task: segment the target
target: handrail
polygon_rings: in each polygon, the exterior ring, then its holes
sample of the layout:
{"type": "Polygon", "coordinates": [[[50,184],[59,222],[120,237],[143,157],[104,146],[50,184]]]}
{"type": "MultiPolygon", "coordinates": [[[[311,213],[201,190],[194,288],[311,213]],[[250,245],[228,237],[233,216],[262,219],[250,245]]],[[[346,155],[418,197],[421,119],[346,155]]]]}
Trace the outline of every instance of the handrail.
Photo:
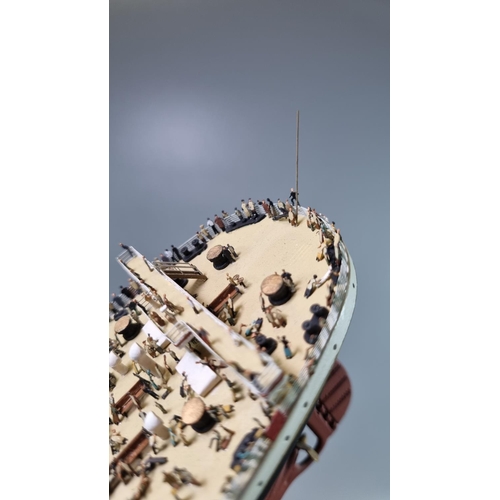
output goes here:
{"type": "MultiPolygon", "coordinates": [[[[341,254],[341,266],[335,292],[328,316],[315,344],[313,351],[314,358],[317,363],[321,357],[328,340],[330,339],[334,331],[345,303],[351,283],[351,263],[350,256],[344,243],[341,241],[339,247],[341,254]]],[[[301,370],[296,380],[278,407],[285,414],[289,414],[297,402],[299,394],[307,391],[307,385],[311,377],[307,363],[306,363],[301,370]]],[[[231,482],[230,490],[226,492],[224,498],[228,500],[235,498],[244,491],[247,485],[261,464],[261,461],[251,460],[246,464],[248,466],[243,473],[238,473],[231,482]]],[[[324,222],[329,223],[328,219],[320,214],[319,218],[324,222]]],[[[307,211],[299,207],[301,214],[307,214],[307,211]]],[[[335,346],[338,350],[342,346],[335,346]]]]}

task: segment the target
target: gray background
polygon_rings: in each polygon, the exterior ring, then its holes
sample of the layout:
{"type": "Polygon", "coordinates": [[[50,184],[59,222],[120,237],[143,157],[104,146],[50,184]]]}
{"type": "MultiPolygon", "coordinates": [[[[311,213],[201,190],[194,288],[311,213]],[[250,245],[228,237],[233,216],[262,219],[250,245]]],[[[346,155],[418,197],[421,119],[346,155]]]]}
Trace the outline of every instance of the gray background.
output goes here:
{"type": "Polygon", "coordinates": [[[350,329],[339,357],[350,375],[353,391],[350,409],[319,460],[295,481],[284,496],[286,500],[302,499],[311,491],[316,499],[389,499],[389,1],[219,1],[200,0],[140,1],[110,0],[110,293],[127,280],[115,262],[119,241],[134,246],[151,259],[172,243],[180,244],[193,234],[199,225],[223,209],[231,213],[241,199],[286,198],[295,181],[295,110],[301,109],[299,190],[301,205],[312,206],[336,222],[354,260],[358,276],[358,301],[350,329]]]}

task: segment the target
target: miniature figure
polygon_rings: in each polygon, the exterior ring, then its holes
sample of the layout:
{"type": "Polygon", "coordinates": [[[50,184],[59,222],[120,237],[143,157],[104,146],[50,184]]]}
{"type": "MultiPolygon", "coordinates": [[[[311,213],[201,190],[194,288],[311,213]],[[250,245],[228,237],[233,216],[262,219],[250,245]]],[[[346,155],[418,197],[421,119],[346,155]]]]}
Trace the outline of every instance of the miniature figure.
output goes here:
{"type": "Polygon", "coordinates": [[[259,296],[261,307],[262,312],[265,312],[266,306],[264,297],[261,291],[259,296]]]}
{"type": "Polygon", "coordinates": [[[221,425],[220,427],[225,431],[229,434],[228,435],[223,437],[220,443],[220,449],[222,450],[226,450],[232,438],[232,437],[235,433],[235,431],[233,431],[221,425]]]}
{"type": "Polygon", "coordinates": [[[198,314],[203,311],[202,310],[198,308],[196,304],[188,297],[186,297],[187,300],[190,305],[193,309],[196,314],[198,314]]]}
{"type": "Polygon", "coordinates": [[[220,422],[219,416],[219,412],[216,406],[211,405],[206,408],[207,413],[209,414],[211,418],[217,422],[220,422]]]}
{"type": "Polygon", "coordinates": [[[175,362],[179,362],[180,360],[174,351],[168,347],[164,350],[174,359],[175,362]]]}
{"type": "Polygon", "coordinates": [[[176,447],[178,445],[179,441],[175,432],[175,429],[171,428],[172,427],[167,427],[168,432],[170,437],[170,441],[172,445],[172,446],[176,447]]]}
{"type": "Polygon", "coordinates": [[[164,472],[163,473],[164,476],[163,481],[168,483],[171,486],[176,489],[179,489],[182,485],[180,481],[176,475],[172,473],[164,472]]]}
{"type": "Polygon", "coordinates": [[[206,228],[202,225],[200,225],[200,229],[199,233],[205,238],[211,241],[212,237],[206,228]]]}
{"type": "Polygon", "coordinates": [[[168,412],[168,410],[167,410],[159,403],[155,401],[155,406],[159,408],[161,410],[163,414],[167,414],[168,412]]]}
{"type": "Polygon", "coordinates": [[[211,346],[211,344],[209,340],[209,333],[204,329],[203,328],[199,328],[197,331],[199,336],[203,342],[205,342],[207,345],[211,346]]]}
{"type": "Polygon", "coordinates": [[[189,472],[184,468],[182,468],[174,467],[174,473],[176,473],[180,480],[182,484],[192,484],[196,486],[201,486],[201,483],[199,481],[195,480],[191,473],[189,472]]]}
{"type": "Polygon", "coordinates": [[[161,329],[162,327],[166,326],[166,322],[154,311],[150,311],[149,314],[150,319],[161,329]]]}
{"type": "Polygon", "coordinates": [[[334,233],[333,236],[334,238],[333,243],[335,251],[335,258],[337,261],[340,257],[340,252],[339,247],[341,239],[340,233],[340,229],[337,228],[334,233]]]}
{"type": "Polygon", "coordinates": [[[165,261],[169,262],[172,262],[174,260],[174,256],[172,251],[166,248],[163,254],[166,258],[167,260],[165,261]]]}
{"type": "Polygon", "coordinates": [[[250,390],[248,390],[248,396],[254,401],[258,399],[258,396],[255,394],[250,390]]]}
{"type": "Polygon", "coordinates": [[[288,210],[288,221],[292,227],[296,227],[297,225],[297,218],[294,210],[293,210],[291,206],[288,210]]]}
{"type": "Polygon", "coordinates": [[[222,321],[226,322],[231,326],[235,326],[236,322],[232,315],[230,311],[227,303],[225,303],[223,307],[218,316],[218,318],[222,321]]]}
{"type": "Polygon", "coordinates": [[[264,200],[262,200],[258,202],[263,208],[268,218],[271,218],[272,216],[269,204],[264,200]]]}
{"type": "Polygon", "coordinates": [[[282,214],[286,214],[286,208],[283,202],[278,198],[277,202],[276,204],[279,209],[280,210],[282,214]]]}
{"type": "Polygon", "coordinates": [[[293,188],[291,188],[291,193],[290,191],[289,199],[295,204],[296,200],[298,205],[298,192],[295,192],[293,188]]]}
{"type": "MultiPolygon", "coordinates": [[[[247,287],[245,283],[244,282],[244,278],[237,274],[233,276],[233,280],[239,285],[241,285],[245,288],[247,287]]],[[[242,291],[238,290],[239,293],[242,293],[240,292],[242,291]]]]}
{"type": "Polygon", "coordinates": [[[217,430],[213,430],[214,435],[211,439],[209,443],[209,448],[211,449],[212,444],[215,440],[216,445],[215,446],[215,451],[218,452],[220,448],[220,442],[221,438],[220,434],[217,430]]]}
{"type": "Polygon", "coordinates": [[[240,283],[241,284],[246,288],[246,286],[243,281],[244,280],[237,275],[236,275],[233,277],[230,276],[229,273],[226,273],[226,278],[229,282],[231,285],[235,286],[238,293],[242,293],[241,292],[237,287],[240,283]]]}
{"type": "Polygon", "coordinates": [[[111,428],[110,431],[111,435],[109,436],[110,438],[118,449],[123,445],[125,445],[128,441],[128,439],[121,436],[120,432],[113,428],[111,428]]]}
{"type": "Polygon", "coordinates": [[[190,399],[190,398],[194,397],[194,392],[188,382],[186,372],[183,372],[182,375],[183,379],[181,384],[180,387],[180,393],[181,397],[190,399]]]}
{"type": "Polygon", "coordinates": [[[114,468],[116,475],[124,484],[128,484],[129,480],[130,480],[130,476],[135,475],[139,475],[133,470],[131,466],[122,460],[119,460],[114,468]],[[123,473],[127,474],[124,478],[123,473]]]}
{"type": "Polygon", "coordinates": [[[149,444],[152,450],[155,455],[160,451],[158,447],[156,446],[157,442],[156,434],[152,433],[151,434],[149,437],[149,444]]]}
{"type": "Polygon", "coordinates": [[[184,310],[184,308],[180,306],[175,305],[169,300],[168,299],[164,293],[163,298],[163,300],[168,309],[169,309],[175,314],[181,314],[184,310]]]}
{"type": "Polygon", "coordinates": [[[142,410],[142,407],[139,401],[135,396],[130,393],[127,393],[129,397],[138,410],[142,410]]]}
{"type": "Polygon", "coordinates": [[[319,459],[319,455],[314,448],[310,446],[306,443],[307,437],[305,434],[302,434],[297,443],[296,446],[299,449],[306,451],[309,455],[314,461],[318,461],[319,459]]]}
{"type": "Polygon", "coordinates": [[[156,351],[155,347],[147,343],[147,341],[143,341],[142,343],[148,355],[154,358],[158,355],[157,351],[156,351]]]}
{"type": "Polygon", "coordinates": [[[117,305],[120,311],[126,307],[124,302],[122,298],[113,293],[111,294],[113,305],[114,303],[116,309],[117,305]]]}
{"type": "Polygon", "coordinates": [[[216,237],[221,231],[218,226],[211,221],[209,217],[207,217],[207,225],[214,233],[216,237]]]}
{"type": "Polygon", "coordinates": [[[196,361],[195,364],[201,364],[203,365],[211,368],[211,364],[207,357],[205,356],[202,360],[196,361]]]}
{"type": "Polygon", "coordinates": [[[157,340],[153,338],[150,334],[147,334],[147,336],[146,341],[148,345],[152,347],[156,350],[158,354],[164,354],[165,352],[165,350],[159,345],[157,340]]]}
{"type": "Polygon", "coordinates": [[[259,374],[250,370],[245,369],[240,366],[236,361],[229,361],[228,364],[234,368],[247,379],[253,382],[258,376],[259,374]]]}
{"type": "Polygon", "coordinates": [[[191,444],[191,441],[188,440],[185,435],[183,429],[181,429],[179,433],[180,440],[182,441],[183,445],[187,447],[188,446],[191,444]]]}
{"type": "Polygon", "coordinates": [[[130,257],[134,258],[136,256],[133,252],[131,248],[129,246],[122,243],[119,243],[119,244],[123,249],[127,251],[130,256],[130,257]]]}
{"type": "Polygon", "coordinates": [[[234,412],[234,406],[232,405],[217,405],[216,407],[218,412],[224,416],[225,418],[229,418],[230,413],[234,412]]]}
{"type": "Polygon", "coordinates": [[[138,375],[143,371],[141,366],[134,360],[132,360],[132,364],[133,370],[135,375],[138,375]]]}
{"type": "Polygon", "coordinates": [[[245,213],[245,218],[250,218],[251,216],[251,214],[247,205],[243,199],[241,201],[241,207],[243,211],[244,215],[245,213]]]}
{"type": "Polygon", "coordinates": [[[180,430],[182,430],[188,425],[182,422],[182,418],[178,415],[174,415],[170,420],[170,424],[173,420],[176,424],[176,426],[180,428],[180,430]]]}
{"type": "Polygon", "coordinates": [[[216,373],[219,374],[220,370],[226,368],[227,368],[227,364],[225,364],[213,358],[209,359],[210,364],[210,368],[216,373]]]}
{"type": "Polygon", "coordinates": [[[275,328],[285,327],[287,323],[285,318],[282,314],[280,310],[271,305],[265,308],[265,312],[266,318],[273,326],[275,328]]]}
{"type": "Polygon", "coordinates": [[[168,365],[166,358],[166,354],[163,354],[163,356],[164,366],[167,371],[170,375],[174,375],[174,372],[172,368],[168,365]]]}
{"type": "Polygon", "coordinates": [[[125,352],[119,349],[118,346],[122,348],[122,344],[119,341],[115,332],[115,338],[116,340],[109,338],[109,352],[113,351],[115,354],[121,358],[125,355],[125,352]]]}
{"type": "Polygon", "coordinates": [[[112,455],[114,455],[118,453],[119,451],[119,447],[111,437],[109,439],[109,443],[112,455]]]}
{"type": "Polygon", "coordinates": [[[313,275],[313,278],[310,279],[308,283],[305,290],[304,295],[307,298],[309,298],[315,290],[317,287],[317,275],[313,275]]]}
{"type": "Polygon", "coordinates": [[[207,243],[207,240],[204,235],[199,232],[196,232],[196,235],[199,241],[201,241],[203,243],[207,243]]]}
{"type": "Polygon", "coordinates": [[[310,207],[308,207],[307,210],[307,217],[306,221],[307,226],[310,230],[314,232],[315,231],[315,227],[313,221],[313,217],[312,212],[310,207]]]}
{"type": "Polygon", "coordinates": [[[173,389],[169,387],[167,387],[166,390],[161,396],[162,399],[166,399],[167,396],[172,392],[173,392],[173,389]]]}
{"type": "MultiPolygon", "coordinates": [[[[131,318],[138,324],[142,324],[141,320],[139,319],[139,315],[142,313],[138,310],[133,305],[133,307],[129,309],[131,318]]],[[[130,307],[130,302],[129,305],[130,307]]]]}
{"type": "Polygon", "coordinates": [[[127,287],[119,286],[121,293],[129,299],[133,299],[134,298],[136,294],[134,291],[127,287]]]}
{"type": "Polygon", "coordinates": [[[260,422],[258,418],[254,417],[253,416],[253,420],[263,429],[267,428],[260,422]]]}
{"type": "Polygon", "coordinates": [[[158,394],[157,394],[153,391],[149,385],[143,383],[143,391],[147,394],[151,395],[154,399],[158,400],[159,398],[158,394]]]}
{"type": "Polygon", "coordinates": [[[216,226],[221,230],[219,231],[225,232],[226,230],[225,225],[222,219],[216,214],[215,214],[214,218],[214,222],[216,226]]]}
{"type": "Polygon", "coordinates": [[[278,341],[282,342],[284,347],[284,352],[287,359],[291,359],[293,356],[290,348],[289,347],[289,342],[284,335],[281,337],[277,336],[278,341]]]}
{"type": "Polygon", "coordinates": [[[228,307],[229,314],[230,314],[232,319],[235,319],[236,315],[235,313],[233,299],[232,301],[231,295],[228,295],[227,297],[226,304],[228,307]]]}
{"type": "Polygon", "coordinates": [[[304,359],[306,362],[305,366],[307,367],[309,375],[313,375],[315,367],[317,360],[314,354],[314,346],[312,346],[307,349],[306,354],[304,359]]]}
{"type": "Polygon", "coordinates": [[[232,476],[226,476],[225,478],[225,482],[222,486],[220,490],[220,492],[226,494],[230,493],[232,488],[231,489],[232,476]]]}
{"type": "Polygon", "coordinates": [[[240,220],[246,220],[246,217],[242,214],[240,210],[238,210],[235,206],[235,213],[240,220]]]}
{"type": "Polygon", "coordinates": [[[183,260],[181,255],[178,249],[173,245],[171,245],[171,247],[174,257],[177,261],[181,261],[183,260]]]}
{"type": "Polygon", "coordinates": [[[253,216],[257,216],[257,214],[254,203],[253,202],[251,199],[252,198],[249,198],[247,204],[248,208],[252,214],[253,216]]]}
{"type": "Polygon", "coordinates": [[[295,285],[292,279],[292,275],[284,269],[282,269],[282,273],[281,276],[284,282],[290,289],[293,294],[295,291],[295,285]]]}
{"type": "Polygon", "coordinates": [[[116,384],[117,380],[115,375],[111,373],[109,373],[109,390],[113,390],[116,386],[116,384]]]}
{"type": "Polygon", "coordinates": [[[232,246],[228,243],[227,245],[226,243],[226,247],[230,253],[234,260],[238,258],[238,255],[235,251],[234,247],[232,246]]]}
{"type": "Polygon", "coordinates": [[[153,471],[157,464],[163,464],[167,463],[168,459],[167,457],[155,457],[149,456],[146,458],[140,463],[139,468],[142,474],[143,473],[148,474],[153,471]]]}
{"type": "Polygon", "coordinates": [[[241,387],[237,384],[236,383],[229,380],[225,374],[222,374],[221,377],[224,380],[231,391],[233,396],[233,402],[237,402],[240,398],[239,399],[238,395],[241,391],[241,387]]]}
{"type": "Polygon", "coordinates": [[[242,331],[242,328],[247,327],[248,325],[248,328],[244,331],[245,337],[249,337],[253,334],[255,334],[259,333],[263,322],[263,318],[257,318],[259,319],[253,321],[250,325],[245,324],[241,324],[239,332],[241,335],[242,331]]]}
{"type": "Polygon", "coordinates": [[[142,292],[142,290],[140,286],[136,281],[131,278],[128,279],[129,287],[129,288],[133,290],[135,292],[135,296],[136,295],[142,292]]]}
{"type": "Polygon", "coordinates": [[[153,375],[149,369],[145,371],[146,372],[150,380],[151,385],[153,386],[155,390],[159,391],[162,388],[156,384],[153,378],[153,375]]]}
{"type": "MultiPolygon", "coordinates": [[[[114,424],[117,425],[120,423],[120,414],[115,404],[115,402],[113,393],[111,393],[109,397],[109,403],[112,415],[112,419],[114,424]]],[[[122,414],[122,418],[123,420],[123,416],[122,414]]]]}
{"type": "Polygon", "coordinates": [[[271,215],[273,218],[279,215],[279,214],[275,206],[273,201],[268,198],[267,197],[267,202],[269,206],[271,214],[271,215]]]}
{"type": "Polygon", "coordinates": [[[145,494],[148,488],[151,481],[150,480],[146,473],[143,471],[140,477],[140,482],[138,488],[132,497],[131,500],[140,500],[145,494]]]}
{"type": "Polygon", "coordinates": [[[234,263],[235,261],[235,260],[229,251],[226,246],[222,246],[221,256],[230,263],[234,263]]]}
{"type": "Polygon", "coordinates": [[[265,416],[271,420],[274,407],[274,405],[272,402],[268,401],[267,401],[265,406],[261,403],[260,402],[260,406],[265,416]]]}
{"type": "Polygon", "coordinates": [[[147,309],[135,299],[132,299],[128,304],[127,306],[130,311],[135,311],[137,315],[143,314],[136,308],[141,308],[144,313],[147,314],[147,309]]]}

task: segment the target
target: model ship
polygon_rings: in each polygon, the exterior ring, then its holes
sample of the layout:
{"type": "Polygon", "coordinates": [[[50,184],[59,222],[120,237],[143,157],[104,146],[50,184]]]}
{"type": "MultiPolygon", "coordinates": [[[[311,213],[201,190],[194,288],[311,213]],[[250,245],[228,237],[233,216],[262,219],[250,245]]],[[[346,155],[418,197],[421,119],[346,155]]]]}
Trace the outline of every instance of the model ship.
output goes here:
{"type": "Polygon", "coordinates": [[[130,281],[110,306],[110,494],[115,500],[139,498],[278,500],[290,484],[317,457],[349,406],[350,384],[344,368],[336,361],[353,313],[356,295],[356,276],[352,260],[335,224],[313,209],[300,206],[292,188],[290,197],[295,207],[288,202],[268,200],[241,202],[241,208],[206,221],[192,238],[149,261],[137,248],[125,245],[117,260],[130,281]],[[306,425],[317,437],[316,444],[308,443],[304,431],[306,425]]]}

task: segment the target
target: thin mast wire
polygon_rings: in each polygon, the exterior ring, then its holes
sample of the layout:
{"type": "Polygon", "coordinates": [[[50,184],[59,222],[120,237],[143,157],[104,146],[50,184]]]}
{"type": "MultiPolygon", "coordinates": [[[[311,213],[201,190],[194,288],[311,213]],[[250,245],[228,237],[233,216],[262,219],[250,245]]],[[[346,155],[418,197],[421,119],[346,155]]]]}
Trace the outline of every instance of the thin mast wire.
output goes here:
{"type": "Polygon", "coordinates": [[[298,172],[299,150],[299,110],[297,111],[296,130],[296,186],[295,193],[296,191],[295,202],[295,212],[297,224],[298,222],[298,172]]]}

